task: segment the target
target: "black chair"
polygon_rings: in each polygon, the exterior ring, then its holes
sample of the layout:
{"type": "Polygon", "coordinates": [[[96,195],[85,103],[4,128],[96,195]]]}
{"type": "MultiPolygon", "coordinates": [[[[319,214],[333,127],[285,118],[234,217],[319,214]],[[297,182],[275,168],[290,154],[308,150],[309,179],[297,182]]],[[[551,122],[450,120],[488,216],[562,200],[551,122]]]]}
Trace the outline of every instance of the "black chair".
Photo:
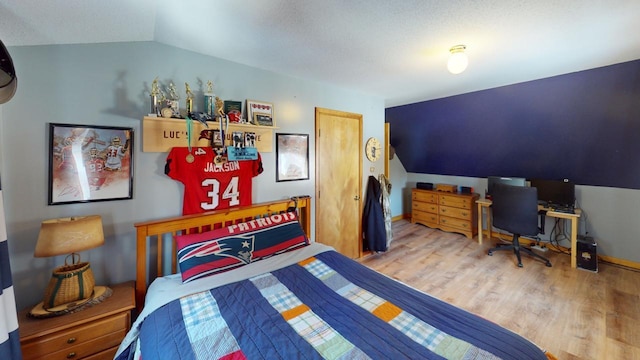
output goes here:
{"type": "Polygon", "coordinates": [[[546,258],[532,251],[528,248],[520,246],[519,239],[520,236],[537,236],[539,232],[538,221],[538,208],[537,189],[533,187],[514,186],[502,184],[497,184],[492,190],[492,209],[493,227],[507,231],[513,234],[512,244],[497,244],[495,247],[488,250],[488,255],[493,255],[493,251],[513,249],[518,261],[518,267],[522,267],[520,252],[522,251],[545,262],[546,266],[551,267],[550,261],[546,258]]]}

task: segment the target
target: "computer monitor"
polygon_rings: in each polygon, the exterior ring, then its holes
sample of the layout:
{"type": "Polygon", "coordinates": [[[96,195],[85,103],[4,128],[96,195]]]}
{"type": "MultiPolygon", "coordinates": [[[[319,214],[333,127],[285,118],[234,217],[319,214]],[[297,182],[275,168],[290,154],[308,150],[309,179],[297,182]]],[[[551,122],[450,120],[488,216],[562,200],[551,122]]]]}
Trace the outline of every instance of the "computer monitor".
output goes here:
{"type": "Polygon", "coordinates": [[[518,177],[506,177],[492,176],[487,177],[488,182],[487,195],[490,195],[495,184],[503,184],[515,186],[526,186],[526,179],[518,177]]]}
{"type": "Polygon", "coordinates": [[[565,180],[530,179],[530,186],[537,188],[539,202],[546,204],[548,206],[555,207],[553,206],[562,207],[573,208],[575,201],[575,184],[567,180],[565,180]]]}

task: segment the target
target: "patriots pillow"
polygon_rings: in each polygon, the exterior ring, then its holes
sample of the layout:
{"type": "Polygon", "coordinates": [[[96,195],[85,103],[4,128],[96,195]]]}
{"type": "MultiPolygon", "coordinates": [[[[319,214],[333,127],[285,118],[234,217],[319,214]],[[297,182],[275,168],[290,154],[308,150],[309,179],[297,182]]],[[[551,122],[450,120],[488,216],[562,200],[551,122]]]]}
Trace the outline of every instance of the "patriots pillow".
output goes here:
{"type": "Polygon", "coordinates": [[[299,223],[295,212],[287,212],[232,225],[211,231],[198,234],[181,235],[176,237],[178,251],[177,255],[183,283],[214,274],[234,269],[271,256],[300,248],[310,244],[299,223]]]}

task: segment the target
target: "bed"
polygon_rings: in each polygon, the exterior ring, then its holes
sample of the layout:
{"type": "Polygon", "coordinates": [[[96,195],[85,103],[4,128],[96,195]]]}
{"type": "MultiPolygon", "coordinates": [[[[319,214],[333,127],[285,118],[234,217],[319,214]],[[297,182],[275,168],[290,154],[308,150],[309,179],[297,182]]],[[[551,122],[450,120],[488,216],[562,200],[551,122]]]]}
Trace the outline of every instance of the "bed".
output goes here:
{"type": "Polygon", "coordinates": [[[309,241],[311,200],[308,196],[219,211],[136,224],[137,234],[137,268],[136,297],[141,311],[119,348],[116,359],[448,359],[555,359],[537,345],[498,325],[435,298],[370,269],[322,244],[309,241]],[[153,251],[156,259],[147,261],[153,251]],[[150,270],[147,263],[155,263],[150,270]]]}

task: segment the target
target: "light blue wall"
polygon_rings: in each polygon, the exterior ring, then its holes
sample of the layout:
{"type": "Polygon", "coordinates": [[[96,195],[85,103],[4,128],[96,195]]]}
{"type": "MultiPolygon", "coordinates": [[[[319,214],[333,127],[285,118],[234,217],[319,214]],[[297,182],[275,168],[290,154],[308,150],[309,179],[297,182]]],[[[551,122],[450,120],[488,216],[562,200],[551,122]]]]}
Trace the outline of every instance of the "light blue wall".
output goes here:
{"type": "MultiPolygon", "coordinates": [[[[83,45],[13,47],[9,49],[19,78],[18,92],[12,101],[0,106],[0,163],[12,269],[18,308],[31,306],[40,301],[52,269],[65,261],[63,256],[52,258],[34,258],[33,254],[41,220],[79,215],[100,214],[103,218],[106,241],[104,246],[81,253],[83,260],[90,261],[98,284],[111,284],[135,278],[135,222],[180,215],[182,203],[182,185],[164,175],[163,170],[166,153],[141,153],[141,119],[149,110],[148,91],[152,80],[157,76],[165,83],[171,79],[184,94],[184,82],[189,82],[194,91],[198,90],[197,81],[214,81],[216,94],[224,99],[235,100],[255,99],[274,103],[278,132],[310,134],[310,181],[275,183],[275,153],[262,153],[265,171],[253,180],[253,201],[260,202],[279,199],[298,194],[313,195],[315,186],[315,156],[313,136],[315,106],[363,114],[363,140],[373,135],[382,140],[384,132],[384,99],[322,83],[297,79],[151,42],[83,45]],[[135,132],[134,198],[130,200],[47,206],[48,126],[49,122],[62,123],[132,127],[135,132]]],[[[363,190],[371,164],[365,158],[363,190]]],[[[380,159],[375,165],[376,174],[383,171],[383,163],[380,159]]]]}

